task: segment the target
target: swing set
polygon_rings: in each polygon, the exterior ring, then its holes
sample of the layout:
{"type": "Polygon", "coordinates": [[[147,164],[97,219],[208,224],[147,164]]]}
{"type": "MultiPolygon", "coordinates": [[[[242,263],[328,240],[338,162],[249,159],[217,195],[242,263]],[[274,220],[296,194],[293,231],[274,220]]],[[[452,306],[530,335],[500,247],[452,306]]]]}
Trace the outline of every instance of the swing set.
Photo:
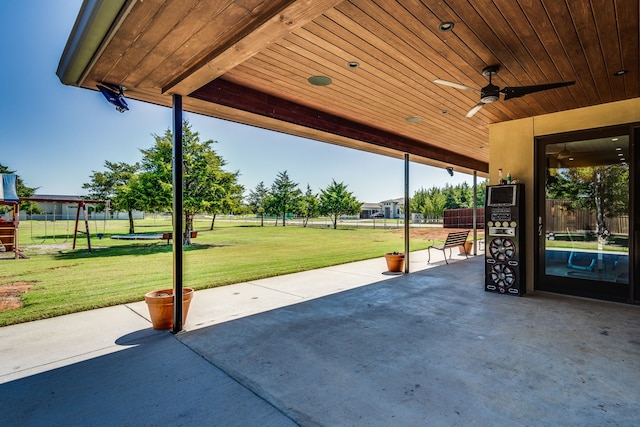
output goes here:
{"type": "MultiPolygon", "coordinates": [[[[73,244],[72,249],[76,248],[78,233],[86,235],[87,240],[88,252],[92,253],[89,223],[87,205],[97,205],[102,204],[106,205],[102,233],[98,233],[97,219],[94,218],[96,231],[96,235],[100,238],[104,237],[104,233],[106,226],[106,219],[110,206],[110,201],[100,200],[92,200],[73,198],[55,198],[31,197],[29,198],[20,198],[19,202],[27,201],[49,203],[54,203],[53,224],[53,240],[56,241],[55,231],[56,215],[56,203],[65,204],[77,204],[75,220],[75,225],[73,237],[73,244]],[[82,211],[84,226],[84,230],[80,230],[80,215],[82,211]]],[[[69,239],[69,216],[67,210],[67,235],[64,242],[69,239]]],[[[47,214],[45,211],[45,235],[43,241],[47,239],[47,230],[46,226],[47,220],[47,214]]],[[[33,231],[32,232],[32,240],[34,240],[33,231]]]]}
{"type": "MultiPolygon", "coordinates": [[[[55,198],[35,197],[21,198],[17,196],[17,178],[15,174],[0,174],[0,205],[8,205],[12,207],[9,221],[0,217],[0,252],[15,252],[15,259],[28,258],[18,247],[19,241],[19,220],[20,202],[43,202],[54,203],[53,222],[53,239],[56,243],[56,204],[77,204],[73,242],[73,250],[76,246],[78,233],[85,234],[87,239],[88,253],[92,253],[87,205],[106,205],[102,233],[98,232],[97,220],[94,216],[97,237],[102,238],[106,227],[106,220],[110,207],[110,201],[100,200],[90,200],[75,198],[55,198]],[[81,211],[84,219],[84,231],[79,228],[81,211]]],[[[45,211],[45,235],[40,243],[44,243],[47,238],[47,215],[45,211]]],[[[67,235],[64,242],[69,239],[69,215],[67,209],[67,235]]],[[[35,244],[35,238],[33,234],[33,221],[32,219],[31,238],[35,244]]]]}

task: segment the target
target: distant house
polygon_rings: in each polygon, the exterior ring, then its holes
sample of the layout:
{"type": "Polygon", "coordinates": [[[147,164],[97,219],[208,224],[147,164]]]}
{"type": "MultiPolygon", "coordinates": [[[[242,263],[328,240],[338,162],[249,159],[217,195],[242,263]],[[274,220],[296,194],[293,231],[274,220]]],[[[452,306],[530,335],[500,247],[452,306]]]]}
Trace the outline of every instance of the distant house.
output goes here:
{"type": "Polygon", "coordinates": [[[385,218],[404,218],[403,210],[404,206],[404,198],[399,198],[395,199],[386,200],[381,202],[380,203],[382,207],[385,218]]]}
{"type": "Polygon", "coordinates": [[[360,218],[365,219],[372,218],[374,214],[381,212],[385,218],[391,219],[400,218],[404,218],[403,210],[404,202],[404,198],[399,198],[387,200],[377,203],[362,203],[360,218]]]}
{"type": "Polygon", "coordinates": [[[382,210],[380,203],[363,203],[361,206],[360,219],[367,219],[371,218],[373,214],[377,212],[381,212],[382,210]]]}
{"type": "MultiPolygon", "coordinates": [[[[48,200],[34,202],[43,213],[39,214],[32,214],[32,212],[21,212],[20,217],[24,219],[43,220],[60,220],[75,219],[78,207],[78,202],[70,202],[70,200],[80,200],[84,197],[75,195],[46,195],[38,194],[33,197],[48,200]]],[[[128,219],[128,212],[118,212],[110,210],[104,211],[102,206],[97,209],[92,204],[87,204],[88,215],[89,219],[105,219],[105,214],[107,215],[107,219],[128,219]]],[[[144,219],[144,212],[133,210],[133,219],[144,219]]]]}

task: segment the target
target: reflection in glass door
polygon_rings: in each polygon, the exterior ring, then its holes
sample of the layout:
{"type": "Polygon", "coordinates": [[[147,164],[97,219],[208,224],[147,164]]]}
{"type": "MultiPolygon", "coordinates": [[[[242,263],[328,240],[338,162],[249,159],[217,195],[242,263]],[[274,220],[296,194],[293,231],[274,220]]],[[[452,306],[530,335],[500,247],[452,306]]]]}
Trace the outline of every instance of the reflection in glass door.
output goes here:
{"type": "Polygon", "coordinates": [[[540,239],[539,288],[578,295],[627,301],[629,293],[629,190],[630,186],[629,167],[630,144],[628,135],[614,136],[555,143],[551,142],[544,145],[545,175],[546,180],[539,206],[541,235],[540,239]]]}

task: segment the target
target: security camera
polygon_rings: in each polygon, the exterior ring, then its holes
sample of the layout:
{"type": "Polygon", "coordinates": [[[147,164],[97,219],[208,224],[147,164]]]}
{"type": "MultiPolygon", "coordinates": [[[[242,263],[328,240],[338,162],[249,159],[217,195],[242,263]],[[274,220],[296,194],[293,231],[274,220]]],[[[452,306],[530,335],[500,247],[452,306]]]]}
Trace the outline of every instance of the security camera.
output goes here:
{"type": "Polygon", "coordinates": [[[446,167],[446,170],[450,176],[453,176],[454,175],[453,168],[454,167],[446,167]]]}
{"type": "Polygon", "coordinates": [[[102,84],[98,84],[97,87],[99,90],[107,100],[110,103],[115,106],[117,111],[123,113],[129,109],[123,95],[124,89],[123,87],[118,85],[102,84]]]}

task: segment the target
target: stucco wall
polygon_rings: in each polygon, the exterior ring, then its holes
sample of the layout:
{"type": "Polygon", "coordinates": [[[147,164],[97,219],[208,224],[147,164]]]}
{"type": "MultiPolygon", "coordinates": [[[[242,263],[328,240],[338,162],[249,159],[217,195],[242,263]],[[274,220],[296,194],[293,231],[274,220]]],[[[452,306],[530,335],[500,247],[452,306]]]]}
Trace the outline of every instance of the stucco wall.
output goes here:
{"type": "Polygon", "coordinates": [[[514,179],[525,184],[526,236],[526,284],[528,293],[534,290],[533,278],[534,274],[533,254],[534,242],[537,235],[536,219],[533,215],[534,197],[534,137],[586,129],[636,122],[640,122],[640,98],[633,99],[529,118],[494,124],[489,126],[490,159],[489,164],[490,185],[495,185],[498,181],[498,169],[502,167],[504,178],[509,171],[514,179]]]}

